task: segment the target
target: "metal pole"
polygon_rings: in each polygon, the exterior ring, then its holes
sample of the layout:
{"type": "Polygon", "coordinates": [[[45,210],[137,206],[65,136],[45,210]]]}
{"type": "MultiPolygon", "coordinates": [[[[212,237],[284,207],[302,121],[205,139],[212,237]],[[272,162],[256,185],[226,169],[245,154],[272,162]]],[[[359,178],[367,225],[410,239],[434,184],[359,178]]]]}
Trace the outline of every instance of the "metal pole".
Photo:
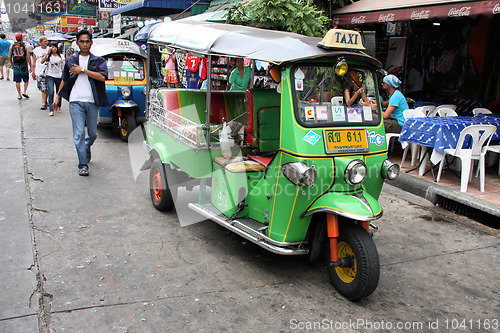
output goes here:
{"type": "MultiPolygon", "coordinates": [[[[207,84],[206,107],[206,119],[205,126],[206,144],[209,154],[211,160],[212,156],[210,150],[210,136],[211,132],[210,127],[211,102],[211,68],[212,56],[208,54],[207,65],[207,84]]],[[[201,204],[207,203],[207,200],[205,200],[206,192],[206,179],[202,178],[200,181],[199,202],[201,204]]]]}
{"type": "Polygon", "coordinates": [[[206,141],[207,149],[210,149],[210,125],[211,103],[211,68],[212,56],[208,54],[207,67],[207,79],[206,112],[206,124],[205,122],[206,128],[205,127],[206,134],[206,141]]]}
{"type": "Polygon", "coordinates": [[[146,115],[146,119],[148,119],[149,115],[150,94],[151,84],[152,81],[151,76],[150,70],[151,68],[150,63],[152,59],[151,58],[151,46],[148,42],[147,44],[147,48],[146,69],[147,76],[146,89],[146,111],[145,109],[146,115]]]}

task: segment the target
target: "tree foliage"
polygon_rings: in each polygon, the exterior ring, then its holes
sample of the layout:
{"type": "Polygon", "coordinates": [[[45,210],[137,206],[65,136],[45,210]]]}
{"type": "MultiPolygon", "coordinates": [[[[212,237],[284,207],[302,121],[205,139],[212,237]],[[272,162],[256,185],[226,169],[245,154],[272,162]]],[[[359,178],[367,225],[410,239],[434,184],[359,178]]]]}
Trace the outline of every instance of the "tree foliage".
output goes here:
{"type": "Polygon", "coordinates": [[[313,2],[317,7],[318,8],[322,10],[326,13],[331,17],[333,11],[335,10],[351,4],[359,0],[313,0],[313,2]]]}
{"type": "Polygon", "coordinates": [[[329,20],[324,14],[322,10],[318,10],[315,5],[309,1],[303,0],[255,0],[246,2],[244,1],[234,3],[227,9],[226,22],[234,24],[255,26],[261,28],[299,33],[308,36],[322,36],[326,33],[329,20]]]}

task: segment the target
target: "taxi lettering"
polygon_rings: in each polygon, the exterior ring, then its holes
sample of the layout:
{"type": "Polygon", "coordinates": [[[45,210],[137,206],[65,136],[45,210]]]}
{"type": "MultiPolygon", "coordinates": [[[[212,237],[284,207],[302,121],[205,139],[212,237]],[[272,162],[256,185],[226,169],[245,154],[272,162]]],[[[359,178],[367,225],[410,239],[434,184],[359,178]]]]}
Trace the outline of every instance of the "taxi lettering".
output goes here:
{"type": "Polygon", "coordinates": [[[349,33],[345,34],[340,32],[336,32],[336,41],[337,43],[346,44],[352,44],[357,45],[358,43],[358,34],[353,34],[349,33]],[[348,41],[346,37],[347,36],[349,37],[348,41]],[[353,42],[353,38],[354,36],[354,40],[353,42]]]}

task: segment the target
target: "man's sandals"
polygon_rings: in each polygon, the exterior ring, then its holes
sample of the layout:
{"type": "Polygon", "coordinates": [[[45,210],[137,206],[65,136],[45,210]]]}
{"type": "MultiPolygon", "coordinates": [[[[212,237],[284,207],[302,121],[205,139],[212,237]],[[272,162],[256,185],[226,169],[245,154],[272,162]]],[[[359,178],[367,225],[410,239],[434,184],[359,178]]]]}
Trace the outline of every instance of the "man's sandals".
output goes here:
{"type": "Polygon", "coordinates": [[[81,167],[79,170],[79,175],[82,176],[89,176],[89,174],[88,167],[81,167]]]}

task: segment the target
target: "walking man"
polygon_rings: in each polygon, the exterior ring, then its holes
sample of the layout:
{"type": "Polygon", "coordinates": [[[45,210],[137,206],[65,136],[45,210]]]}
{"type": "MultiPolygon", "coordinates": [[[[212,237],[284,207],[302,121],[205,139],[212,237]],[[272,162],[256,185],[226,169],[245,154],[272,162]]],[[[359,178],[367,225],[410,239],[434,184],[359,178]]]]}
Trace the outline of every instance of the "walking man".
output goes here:
{"type": "Polygon", "coordinates": [[[40,45],[33,50],[32,62],[34,67],[32,72],[34,80],[35,78],[37,82],[37,88],[41,91],[42,99],[42,105],[41,109],[45,111],[48,107],[47,98],[48,100],[48,89],[46,83],[46,78],[40,75],[43,66],[41,63],[42,57],[49,52],[49,48],[47,47],[48,43],[47,37],[43,36],[39,38],[39,43],[40,45]]]}
{"type": "Polygon", "coordinates": [[[108,77],[108,71],[106,62],[104,58],[93,55],[90,51],[92,44],[92,34],[87,30],[81,30],[76,35],[77,44],[80,48],[80,52],[74,54],[67,59],[63,70],[62,81],[57,95],[53,103],[53,107],[56,111],[59,110],[61,96],[69,101],[69,109],[72,121],[73,132],[73,136],[78,157],[78,171],[80,176],[88,176],[89,172],[88,163],[91,159],[91,147],[97,137],[97,118],[99,107],[109,105],[106,93],[104,80],[108,77]],[[87,136],[85,136],[85,123],[87,126],[87,136]]]}
{"type": "Polygon", "coordinates": [[[18,100],[21,100],[23,95],[26,98],[30,98],[27,94],[27,90],[29,82],[29,72],[32,66],[28,45],[23,43],[23,35],[19,33],[15,35],[16,41],[14,44],[10,46],[9,54],[9,58],[13,66],[13,79],[16,83],[16,86],[18,94],[18,100]],[[21,80],[24,81],[24,92],[22,95],[20,86],[21,80]]]}
{"type": "Polygon", "coordinates": [[[6,69],[6,79],[10,81],[10,71],[11,65],[9,57],[9,52],[11,44],[10,42],[6,40],[6,35],[2,33],[0,35],[0,67],[1,75],[0,80],[4,80],[4,65],[6,69]]]}

